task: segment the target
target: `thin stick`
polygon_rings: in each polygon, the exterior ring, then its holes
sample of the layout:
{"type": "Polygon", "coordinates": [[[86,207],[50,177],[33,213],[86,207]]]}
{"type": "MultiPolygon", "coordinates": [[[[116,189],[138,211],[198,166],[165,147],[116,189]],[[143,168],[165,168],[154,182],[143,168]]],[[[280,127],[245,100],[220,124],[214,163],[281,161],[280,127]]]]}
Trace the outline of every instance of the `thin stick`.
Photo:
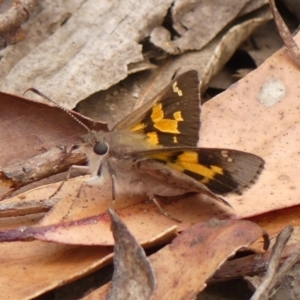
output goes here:
{"type": "Polygon", "coordinates": [[[273,247],[271,256],[266,274],[262,282],[254,294],[251,298],[251,300],[260,300],[267,299],[270,292],[278,280],[277,273],[279,265],[283,250],[293,231],[293,227],[287,226],[278,236],[275,243],[273,247]]]}

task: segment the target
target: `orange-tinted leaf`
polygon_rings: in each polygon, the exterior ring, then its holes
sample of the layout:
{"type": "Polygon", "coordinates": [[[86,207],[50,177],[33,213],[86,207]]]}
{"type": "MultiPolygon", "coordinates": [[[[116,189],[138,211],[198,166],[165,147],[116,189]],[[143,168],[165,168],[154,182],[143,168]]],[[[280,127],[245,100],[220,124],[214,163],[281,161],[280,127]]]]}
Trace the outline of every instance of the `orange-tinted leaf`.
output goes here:
{"type": "MultiPolygon", "coordinates": [[[[1,240],[4,241],[35,239],[71,244],[94,245],[112,245],[114,243],[110,229],[110,221],[107,213],[107,209],[112,206],[111,193],[111,188],[108,184],[100,188],[84,186],[79,199],[76,195],[86,177],[79,177],[67,181],[59,193],[54,197],[60,200],[40,222],[32,228],[22,229],[23,230],[16,229],[9,232],[1,232],[1,240]],[[96,233],[101,232],[100,236],[96,233]]],[[[146,202],[147,196],[144,199],[140,197],[130,197],[124,195],[116,201],[116,211],[139,242],[145,245],[156,243],[152,239],[176,225],[182,230],[196,223],[207,220],[213,217],[227,218],[231,215],[225,212],[224,205],[203,199],[199,196],[184,197],[181,199],[168,202],[162,202],[164,209],[172,216],[182,221],[182,223],[178,223],[171,220],[161,213],[154,203],[150,202],[146,202]]],[[[26,193],[5,201],[6,206],[11,201],[22,196],[23,200],[47,198],[56,190],[56,185],[49,185],[26,193]]],[[[226,209],[231,212],[230,208],[226,209]]]]}
{"type": "Polygon", "coordinates": [[[103,266],[110,262],[112,257],[112,247],[83,247],[64,245],[34,241],[35,242],[25,243],[20,242],[12,243],[0,244],[0,255],[1,259],[0,264],[1,271],[0,282],[0,298],[6,300],[8,296],[12,299],[31,299],[61,285],[74,280],[103,266]]]}
{"type": "MultiPolygon", "coordinates": [[[[290,57],[286,50],[282,49],[276,53],[258,68],[224,92],[202,106],[202,124],[200,145],[204,147],[215,147],[230,148],[252,152],[262,157],[266,162],[265,169],[255,185],[241,195],[229,195],[225,198],[233,207],[238,217],[247,217],[264,213],[270,211],[293,206],[300,203],[300,190],[298,182],[299,174],[297,167],[300,163],[299,150],[300,146],[299,139],[300,124],[299,119],[299,96],[298,81],[299,69],[290,57]]],[[[294,38],[299,45],[300,42],[300,33],[294,38]]]]}

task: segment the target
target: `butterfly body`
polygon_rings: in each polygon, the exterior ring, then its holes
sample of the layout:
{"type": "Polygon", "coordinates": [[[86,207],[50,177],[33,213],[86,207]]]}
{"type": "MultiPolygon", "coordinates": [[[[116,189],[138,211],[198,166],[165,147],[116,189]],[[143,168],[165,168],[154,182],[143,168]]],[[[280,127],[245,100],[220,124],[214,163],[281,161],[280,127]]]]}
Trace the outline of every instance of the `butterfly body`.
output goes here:
{"type": "Polygon", "coordinates": [[[191,191],[180,187],[173,183],[168,183],[169,176],[153,176],[152,172],[147,172],[140,167],[145,161],[155,163],[151,158],[127,155],[137,151],[141,154],[148,150],[161,149],[161,146],[154,146],[146,142],[145,136],[138,134],[132,133],[126,130],[115,132],[103,132],[99,133],[93,132],[84,137],[84,141],[101,141],[109,144],[109,151],[104,155],[97,155],[90,146],[88,152],[90,171],[93,177],[87,182],[90,184],[95,184],[99,185],[104,184],[110,180],[113,175],[115,179],[114,184],[118,194],[129,194],[133,195],[140,194],[146,194],[149,188],[155,195],[162,196],[175,196],[184,194],[191,191]],[[165,177],[163,182],[161,177],[165,177]]]}
{"type": "Polygon", "coordinates": [[[203,194],[217,201],[226,202],[216,194],[225,194],[231,192],[241,193],[241,190],[253,183],[261,172],[264,162],[259,156],[238,150],[211,148],[198,148],[197,143],[199,139],[200,121],[200,103],[198,75],[196,71],[188,71],[171,82],[160,94],[126,117],[109,132],[90,132],[83,138],[86,143],[86,151],[92,176],[87,184],[104,184],[107,180],[111,180],[113,188],[113,199],[120,193],[139,194],[147,194],[152,198],[156,196],[177,196],[192,192],[203,194]]]}

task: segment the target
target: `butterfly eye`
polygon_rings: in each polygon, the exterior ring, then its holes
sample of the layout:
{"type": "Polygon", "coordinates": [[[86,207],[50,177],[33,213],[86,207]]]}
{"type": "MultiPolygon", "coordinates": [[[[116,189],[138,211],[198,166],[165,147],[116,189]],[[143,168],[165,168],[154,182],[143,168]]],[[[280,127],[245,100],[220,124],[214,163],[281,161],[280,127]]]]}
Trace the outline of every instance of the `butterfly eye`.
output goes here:
{"type": "Polygon", "coordinates": [[[101,155],[105,155],[108,151],[108,145],[104,142],[97,142],[94,146],[94,148],[93,149],[96,154],[101,155]]]}

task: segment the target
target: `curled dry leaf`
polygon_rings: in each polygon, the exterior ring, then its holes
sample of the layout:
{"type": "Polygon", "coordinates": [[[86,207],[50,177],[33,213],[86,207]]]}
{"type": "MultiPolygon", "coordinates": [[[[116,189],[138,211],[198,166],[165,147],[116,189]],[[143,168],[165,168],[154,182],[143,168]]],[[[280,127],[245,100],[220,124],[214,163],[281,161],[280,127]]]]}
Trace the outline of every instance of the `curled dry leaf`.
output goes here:
{"type": "Polygon", "coordinates": [[[206,57],[209,58],[206,62],[205,68],[201,71],[201,91],[203,94],[206,90],[211,80],[224,66],[232,56],[241,43],[245,41],[251,34],[253,32],[264,24],[272,19],[272,16],[270,12],[268,7],[264,7],[255,13],[255,17],[252,18],[243,22],[239,22],[239,23],[233,26],[225,33],[221,32],[213,41],[204,48],[201,52],[210,54],[211,55],[206,57]]]}
{"type": "Polygon", "coordinates": [[[274,19],[278,29],[279,33],[283,40],[290,54],[294,61],[298,66],[300,69],[300,50],[298,46],[293,39],[292,35],[277,9],[276,5],[274,0],[270,0],[270,4],[272,12],[274,16],[274,19]]]}
{"type": "Polygon", "coordinates": [[[174,295],[172,288],[174,282],[177,282],[176,294],[177,300],[187,296],[191,299],[206,286],[206,281],[226,259],[234,254],[239,249],[250,245],[264,233],[261,230],[256,224],[246,221],[220,221],[212,220],[205,223],[196,225],[185,232],[176,239],[168,246],[162,250],[150,260],[157,274],[158,288],[156,293],[154,299],[169,299],[174,295]],[[166,266],[172,266],[172,268],[166,270],[166,266]]]}
{"type": "Polygon", "coordinates": [[[153,298],[153,295],[156,288],[156,282],[155,275],[143,249],[138,243],[132,234],[128,230],[126,226],[117,215],[114,211],[110,209],[109,213],[112,223],[111,227],[115,241],[114,250],[114,272],[111,287],[106,298],[108,300],[127,300],[125,299],[149,300],[153,298]]]}
{"type": "MultiPolygon", "coordinates": [[[[223,264],[226,259],[234,254],[238,249],[248,246],[261,236],[263,235],[263,231],[254,223],[247,221],[223,221],[212,220],[195,225],[184,232],[172,241],[173,242],[148,258],[154,270],[157,280],[157,288],[153,299],[194,299],[197,294],[205,288],[208,278],[223,264]]],[[[99,299],[104,299],[106,293],[109,287],[109,283],[90,295],[83,298],[84,300],[99,299]]]]}

